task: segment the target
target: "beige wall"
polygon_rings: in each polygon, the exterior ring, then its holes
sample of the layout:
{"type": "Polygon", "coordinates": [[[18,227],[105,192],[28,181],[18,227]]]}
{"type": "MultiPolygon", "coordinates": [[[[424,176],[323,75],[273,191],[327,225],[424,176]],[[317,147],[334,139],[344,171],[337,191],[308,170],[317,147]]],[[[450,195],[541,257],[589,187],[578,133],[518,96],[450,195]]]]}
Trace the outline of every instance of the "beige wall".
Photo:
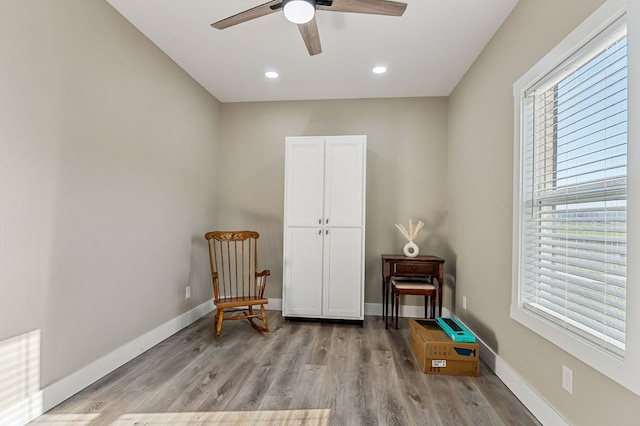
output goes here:
{"type": "Polygon", "coordinates": [[[213,165],[218,137],[220,105],[104,1],[55,0],[13,0],[0,2],[0,258],[0,342],[33,330],[41,330],[41,388],[51,384],[137,337],[211,298],[203,233],[215,225],[215,190],[217,185],[213,165]],[[191,281],[194,296],[186,302],[184,288],[191,281]]]}
{"type": "Polygon", "coordinates": [[[427,224],[418,241],[422,252],[445,256],[448,276],[444,304],[460,316],[547,401],[574,424],[633,424],[639,402],[638,398],[510,319],[513,102],[512,83],[598,6],[602,0],[521,0],[512,14],[449,98],[424,98],[219,104],[103,1],[68,0],[16,0],[0,4],[0,268],[0,341],[34,330],[42,330],[42,384],[46,386],[212,297],[202,233],[215,228],[252,228],[261,232],[261,266],[272,270],[267,296],[281,298],[284,155],[285,135],[364,134],[368,135],[366,303],[380,303],[380,253],[399,253],[404,242],[392,224],[420,218],[427,224]],[[574,369],[574,395],[563,392],[559,383],[562,363],[574,369]],[[193,299],[184,301],[184,285],[193,285],[193,299]],[[468,297],[468,310],[460,309],[462,294],[468,297]]]}
{"type": "Polygon", "coordinates": [[[224,124],[221,138],[220,157],[223,161],[219,168],[220,196],[219,223],[221,227],[234,228],[252,227],[261,233],[261,264],[272,271],[267,291],[269,297],[282,298],[282,263],[284,188],[284,140],[286,136],[367,134],[366,297],[366,303],[381,302],[380,253],[400,253],[405,242],[393,223],[408,224],[409,219],[425,221],[426,225],[417,242],[422,252],[450,258],[446,229],[446,184],[447,98],[395,99],[244,103],[223,104],[221,117],[224,124]]]}
{"type": "Polygon", "coordinates": [[[459,84],[449,99],[448,196],[452,245],[457,259],[456,296],[455,313],[471,326],[507,363],[566,419],[576,425],[637,424],[640,411],[640,398],[602,375],[514,321],[510,319],[513,169],[513,83],[599,6],[603,0],[520,0],[510,16],[459,84]],[[564,363],[574,370],[573,396],[561,389],[561,368],[564,363]],[[467,311],[461,308],[461,295],[467,296],[467,311]]]}

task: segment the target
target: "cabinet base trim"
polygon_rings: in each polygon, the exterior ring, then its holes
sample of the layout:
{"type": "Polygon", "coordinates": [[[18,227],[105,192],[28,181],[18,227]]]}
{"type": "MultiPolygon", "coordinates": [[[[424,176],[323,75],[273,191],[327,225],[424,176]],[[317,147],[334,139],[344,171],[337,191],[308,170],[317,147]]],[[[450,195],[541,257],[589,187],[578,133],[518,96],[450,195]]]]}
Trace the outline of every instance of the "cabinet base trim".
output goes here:
{"type": "Polygon", "coordinates": [[[333,323],[346,324],[357,325],[364,326],[364,320],[327,318],[302,317],[290,316],[284,316],[283,318],[288,321],[311,322],[333,323]]]}

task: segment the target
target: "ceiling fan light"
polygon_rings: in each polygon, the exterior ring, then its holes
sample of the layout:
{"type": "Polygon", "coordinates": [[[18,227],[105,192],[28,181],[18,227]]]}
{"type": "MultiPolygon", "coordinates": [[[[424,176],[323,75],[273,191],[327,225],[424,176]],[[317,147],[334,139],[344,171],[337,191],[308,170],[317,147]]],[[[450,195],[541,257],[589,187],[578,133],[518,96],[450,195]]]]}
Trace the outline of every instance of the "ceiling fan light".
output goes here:
{"type": "Polygon", "coordinates": [[[308,22],[315,16],[315,0],[289,0],[284,2],[283,11],[286,19],[295,24],[303,24],[308,22]]]}

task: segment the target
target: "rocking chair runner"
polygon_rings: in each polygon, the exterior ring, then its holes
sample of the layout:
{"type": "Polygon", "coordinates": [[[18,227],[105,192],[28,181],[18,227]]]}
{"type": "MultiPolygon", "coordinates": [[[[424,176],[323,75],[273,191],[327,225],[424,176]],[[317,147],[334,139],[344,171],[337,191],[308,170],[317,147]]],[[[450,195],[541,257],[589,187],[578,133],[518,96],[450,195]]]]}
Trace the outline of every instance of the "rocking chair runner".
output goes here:
{"type": "Polygon", "coordinates": [[[266,313],[264,306],[269,301],[264,295],[267,276],[271,275],[269,270],[257,271],[257,240],[259,236],[258,232],[252,231],[213,231],[205,234],[208,244],[213,286],[214,302],[217,308],[215,323],[215,337],[219,338],[224,320],[247,319],[255,329],[265,332],[269,331],[266,313]],[[260,313],[254,313],[253,306],[259,306],[260,313]],[[262,327],[253,320],[257,318],[262,320],[262,327]]]}

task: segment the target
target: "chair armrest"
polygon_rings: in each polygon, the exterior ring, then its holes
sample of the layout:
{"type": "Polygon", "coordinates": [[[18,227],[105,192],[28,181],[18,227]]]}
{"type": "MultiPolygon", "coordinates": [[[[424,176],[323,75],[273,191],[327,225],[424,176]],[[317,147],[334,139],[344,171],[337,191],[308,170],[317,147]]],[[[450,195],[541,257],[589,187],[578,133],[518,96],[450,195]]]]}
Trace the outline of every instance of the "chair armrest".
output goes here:
{"type": "Polygon", "coordinates": [[[264,293],[266,286],[266,280],[269,275],[270,277],[270,270],[264,270],[260,272],[256,272],[256,278],[258,289],[258,294],[260,298],[264,298],[264,293]]]}
{"type": "Polygon", "coordinates": [[[218,282],[219,276],[218,278],[218,273],[212,271],[212,285],[213,289],[214,303],[216,303],[219,299],[219,293],[218,282]]]}

